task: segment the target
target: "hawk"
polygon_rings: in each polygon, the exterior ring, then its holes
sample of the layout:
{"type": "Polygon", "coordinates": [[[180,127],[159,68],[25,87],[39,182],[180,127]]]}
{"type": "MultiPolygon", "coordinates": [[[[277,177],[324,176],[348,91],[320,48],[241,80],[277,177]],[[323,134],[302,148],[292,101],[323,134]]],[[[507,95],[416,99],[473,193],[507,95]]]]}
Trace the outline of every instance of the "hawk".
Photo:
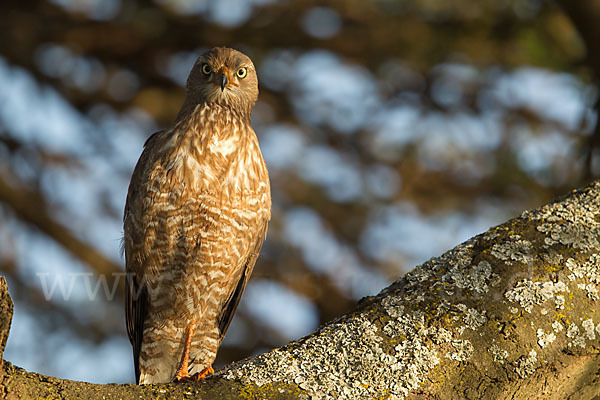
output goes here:
{"type": "Polygon", "coordinates": [[[258,81],[255,68],[250,58],[238,51],[227,48],[213,48],[198,58],[187,80],[185,101],[172,127],[154,134],[148,139],[133,173],[128,191],[124,215],[124,247],[126,266],[126,322],[128,335],[133,348],[136,383],[143,384],[200,379],[213,372],[212,364],[255,264],[267,231],[271,204],[269,178],[256,135],[250,123],[252,109],[258,97],[258,81]]]}

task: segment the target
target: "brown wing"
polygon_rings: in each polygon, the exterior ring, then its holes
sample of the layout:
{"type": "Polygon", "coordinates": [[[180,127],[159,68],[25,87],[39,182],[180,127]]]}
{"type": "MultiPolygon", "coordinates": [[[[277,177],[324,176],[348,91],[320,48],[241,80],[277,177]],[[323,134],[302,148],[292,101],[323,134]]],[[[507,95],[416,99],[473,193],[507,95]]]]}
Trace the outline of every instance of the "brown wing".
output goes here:
{"type": "Polygon", "coordinates": [[[240,301],[242,295],[253,269],[261,249],[267,231],[268,221],[265,221],[257,236],[256,242],[245,264],[240,278],[236,286],[229,296],[218,317],[218,324],[220,332],[220,343],[224,338],[225,334],[231,322],[234,313],[240,301]]]}
{"type": "Polygon", "coordinates": [[[131,219],[142,210],[134,207],[140,207],[140,200],[146,195],[143,186],[143,178],[148,165],[152,158],[152,149],[163,130],[150,136],[144,145],[144,150],[134,170],[128,192],[124,215],[124,245],[126,265],[126,287],[125,292],[126,324],[128,336],[133,348],[133,354],[136,380],[138,384],[140,375],[139,358],[143,337],[144,324],[148,309],[148,297],[146,289],[143,285],[143,277],[140,273],[142,266],[135,264],[140,262],[132,253],[134,244],[142,240],[143,232],[137,232],[131,219]]]}
{"type": "Polygon", "coordinates": [[[139,360],[143,336],[143,326],[146,318],[148,306],[147,301],[147,293],[145,288],[139,285],[134,273],[127,273],[126,278],[126,322],[129,339],[133,347],[133,353],[135,373],[136,384],[138,384],[140,375],[139,360]]]}

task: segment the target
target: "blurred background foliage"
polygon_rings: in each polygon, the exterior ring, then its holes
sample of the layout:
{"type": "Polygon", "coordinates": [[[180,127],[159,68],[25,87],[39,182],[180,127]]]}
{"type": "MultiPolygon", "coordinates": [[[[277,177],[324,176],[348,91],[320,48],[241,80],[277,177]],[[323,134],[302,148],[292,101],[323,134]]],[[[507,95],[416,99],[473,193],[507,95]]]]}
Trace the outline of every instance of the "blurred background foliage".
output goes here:
{"type": "Polygon", "coordinates": [[[6,276],[17,308],[5,358],[25,368],[61,377],[96,382],[133,381],[131,350],[125,333],[122,300],[123,262],[119,252],[122,212],[130,175],[147,136],[169,126],[183,101],[185,79],[197,55],[216,45],[234,47],[250,55],[258,69],[261,93],[252,118],[272,177],[273,218],[260,260],[218,358],[217,366],[287,343],[350,309],[361,296],[374,294],[421,262],[529,208],[539,206],[599,175],[598,85],[600,57],[593,46],[600,42],[600,1],[484,0],[352,0],[323,2],[292,0],[37,0],[0,2],[0,272],[6,276]]]}

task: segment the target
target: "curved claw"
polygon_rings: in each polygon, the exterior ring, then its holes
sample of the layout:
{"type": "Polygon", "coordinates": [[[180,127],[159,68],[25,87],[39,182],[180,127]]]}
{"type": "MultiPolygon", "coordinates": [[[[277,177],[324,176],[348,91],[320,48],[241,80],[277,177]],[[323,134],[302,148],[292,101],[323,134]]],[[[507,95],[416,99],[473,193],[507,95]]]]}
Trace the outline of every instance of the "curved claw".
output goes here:
{"type": "Polygon", "coordinates": [[[180,383],[194,381],[199,381],[205,379],[208,375],[213,374],[214,374],[214,370],[211,365],[207,367],[200,372],[190,376],[191,375],[181,376],[176,376],[174,380],[174,382],[180,383]]]}
{"type": "Polygon", "coordinates": [[[200,372],[193,375],[192,378],[193,380],[198,381],[199,381],[207,377],[208,375],[213,374],[214,374],[214,368],[213,370],[212,366],[208,366],[200,372]]]}

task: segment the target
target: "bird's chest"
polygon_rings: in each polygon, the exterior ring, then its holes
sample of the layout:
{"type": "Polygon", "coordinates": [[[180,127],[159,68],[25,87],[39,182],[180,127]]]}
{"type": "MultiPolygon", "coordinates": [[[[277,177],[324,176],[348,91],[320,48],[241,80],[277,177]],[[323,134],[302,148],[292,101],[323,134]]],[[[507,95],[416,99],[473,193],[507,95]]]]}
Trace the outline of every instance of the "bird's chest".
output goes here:
{"type": "Polygon", "coordinates": [[[169,199],[175,204],[192,200],[198,200],[205,197],[207,202],[216,203],[222,207],[233,206],[242,206],[252,199],[263,197],[265,189],[264,180],[267,174],[261,155],[253,153],[245,149],[239,149],[230,141],[225,140],[217,143],[210,143],[202,153],[188,151],[184,148],[179,149],[173,153],[168,162],[157,168],[155,182],[156,186],[163,186],[162,193],[169,193],[169,199]]]}
{"type": "MultiPolygon", "coordinates": [[[[164,162],[157,164],[152,172],[149,187],[154,189],[148,197],[146,217],[150,219],[145,225],[152,229],[162,229],[168,237],[163,240],[172,241],[183,236],[186,241],[193,240],[206,243],[220,241],[233,240],[245,230],[263,220],[269,219],[270,193],[267,173],[260,153],[241,148],[230,141],[208,142],[200,152],[189,146],[182,145],[172,151],[164,162]]],[[[194,243],[184,243],[188,249],[194,243]]]]}
{"type": "Polygon", "coordinates": [[[153,202],[147,206],[151,207],[145,215],[146,233],[144,237],[146,253],[153,261],[149,265],[148,275],[151,281],[158,281],[158,276],[168,276],[180,285],[197,285],[200,281],[210,286],[212,281],[227,280],[236,273],[236,268],[247,259],[254,243],[258,238],[257,227],[262,226],[269,218],[270,201],[268,183],[257,183],[245,172],[232,166],[231,170],[217,174],[208,172],[209,166],[203,165],[198,161],[182,161],[181,167],[171,172],[163,171],[162,180],[174,179],[176,184],[164,186],[153,202]],[[206,276],[209,272],[215,276],[206,276]]]}

